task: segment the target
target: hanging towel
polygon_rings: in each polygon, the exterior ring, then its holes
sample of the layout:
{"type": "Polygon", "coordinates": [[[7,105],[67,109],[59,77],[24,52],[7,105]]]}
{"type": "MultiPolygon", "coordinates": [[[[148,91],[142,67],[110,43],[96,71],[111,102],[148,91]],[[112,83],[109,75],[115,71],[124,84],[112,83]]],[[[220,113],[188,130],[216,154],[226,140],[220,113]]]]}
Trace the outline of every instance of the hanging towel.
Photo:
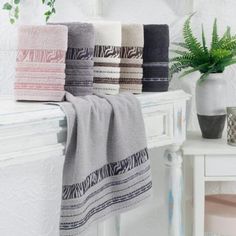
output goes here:
{"type": "Polygon", "coordinates": [[[101,94],[118,94],[119,92],[120,65],[121,41],[121,24],[118,22],[94,22],[95,34],[95,40],[94,63],[94,92],[101,94]]]}
{"type": "Polygon", "coordinates": [[[95,42],[94,31],[93,24],[88,23],[71,22],[73,23],[52,23],[56,24],[64,25],[68,27],[68,48],[66,56],[66,77],[65,90],[71,93],[75,96],[83,96],[88,95],[93,93],[93,58],[95,42]]]}
{"type": "Polygon", "coordinates": [[[64,97],[65,71],[65,58],[67,47],[68,29],[64,26],[21,26],[18,31],[18,52],[16,62],[15,96],[16,100],[48,101],[62,101],[64,97]]]}
{"type": "Polygon", "coordinates": [[[152,183],[151,181],[150,164],[147,148],[144,124],[141,109],[139,102],[134,95],[125,93],[117,95],[95,95],[80,97],[75,97],[67,92],[66,96],[67,102],[60,103],[61,108],[63,109],[67,117],[68,130],[65,165],[64,168],[61,219],[60,228],[61,232],[60,236],[79,235],[86,230],[90,225],[113,215],[133,208],[150,196],[152,183]]]}
{"type": "Polygon", "coordinates": [[[150,92],[160,92],[167,91],[169,86],[168,74],[169,68],[168,66],[169,62],[169,29],[168,25],[144,25],[144,42],[143,65],[143,91],[150,92]]]}
{"type": "Polygon", "coordinates": [[[143,25],[137,24],[122,24],[122,37],[121,58],[121,62],[120,67],[121,65],[120,86],[120,91],[123,92],[125,91],[138,94],[142,92],[142,84],[143,70],[142,66],[143,62],[143,52],[144,40],[143,25]]]}

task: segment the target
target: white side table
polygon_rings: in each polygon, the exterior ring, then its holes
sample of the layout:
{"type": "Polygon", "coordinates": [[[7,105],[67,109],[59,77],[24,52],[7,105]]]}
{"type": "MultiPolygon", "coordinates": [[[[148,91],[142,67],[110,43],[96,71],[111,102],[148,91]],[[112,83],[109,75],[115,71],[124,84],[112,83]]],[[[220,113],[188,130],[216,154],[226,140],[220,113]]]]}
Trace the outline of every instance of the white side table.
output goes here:
{"type": "MultiPolygon", "coordinates": [[[[184,157],[185,173],[185,197],[186,203],[191,194],[192,193],[193,205],[193,217],[192,221],[193,225],[192,231],[189,226],[190,222],[187,223],[186,235],[200,236],[204,236],[204,221],[205,199],[205,185],[206,181],[236,181],[236,147],[231,146],[227,144],[226,139],[218,139],[214,140],[204,139],[201,137],[200,133],[188,133],[187,140],[182,148],[184,157]],[[192,185],[193,187],[192,191],[190,189],[192,185]]],[[[191,217],[188,215],[186,215],[187,222],[191,217]]],[[[187,212],[189,212],[187,208],[187,212]]]]}

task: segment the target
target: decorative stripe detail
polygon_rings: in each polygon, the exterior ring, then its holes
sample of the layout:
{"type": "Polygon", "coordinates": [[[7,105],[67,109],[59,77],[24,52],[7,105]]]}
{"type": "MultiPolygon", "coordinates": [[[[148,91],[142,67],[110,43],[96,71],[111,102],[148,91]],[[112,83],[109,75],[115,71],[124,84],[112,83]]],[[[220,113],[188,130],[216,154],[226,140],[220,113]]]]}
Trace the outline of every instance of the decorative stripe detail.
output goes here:
{"type": "Polygon", "coordinates": [[[95,62],[94,64],[95,68],[96,66],[101,67],[120,67],[120,64],[118,63],[114,63],[100,62],[95,62]]]}
{"type": "Polygon", "coordinates": [[[50,84],[44,84],[28,83],[17,83],[16,81],[15,85],[15,89],[21,89],[28,90],[26,89],[33,90],[50,90],[63,91],[64,89],[64,85],[50,84]]]}
{"type": "Polygon", "coordinates": [[[125,179],[118,181],[110,182],[105,185],[99,189],[95,191],[94,191],[84,199],[85,200],[79,203],[80,204],[68,205],[62,206],[61,210],[67,210],[71,209],[75,210],[76,209],[81,208],[92,198],[101,192],[109,188],[110,187],[112,187],[128,183],[129,181],[133,180],[138,177],[142,175],[143,175],[149,171],[150,171],[150,165],[143,170],[139,172],[138,172],[131,176],[125,179]]]}
{"type": "Polygon", "coordinates": [[[71,185],[64,185],[63,188],[63,193],[62,198],[63,200],[72,199],[78,198],[84,195],[90,188],[94,186],[100,182],[104,179],[112,176],[116,176],[122,174],[123,174],[146,162],[149,158],[147,148],[144,149],[134,154],[123,160],[116,162],[110,163],[105,165],[101,168],[95,171],[88,176],[86,178],[84,181],[71,185]]]}
{"type": "Polygon", "coordinates": [[[120,78],[119,82],[121,83],[119,84],[142,84],[142,79],[136,78],[120,78]]]}
{"type": "Polygon", "coordinates": [[[121,50],[121,58],[137,59],[142,59],[143,57],[143,47],[122,47],[121,50]]]}
{"type": "Polygon", "coordinates": [[[42,84],[52,84],[63,85],[65,84],[65,80],[63,79],[58,79],[54,78],[54,79],[36,78],[33,78],[33,79],[30,77],[23,77],[21,78],[17,77],[16,79],[16,83],[25,83],[42,84]]]}
{"type": "Polygon", "coordinates": [[[150,67],[163,66],[164,67],[169,66],[169,62],[146,62],[142,64],[144,65],[142,66],[146,67],[150,67]]]}
{"type": "Polygon", "coordinates": [[[142,68],[142,64],[127,63],[120,63],[120,67],[136,68],[142,68]]]}
{"type": "Polygon", "coordinates": [[[93,58],[94,49],[92,48],[68,48],[66,55],[66,59],[69,60],[92,60],[93,58]]]}
{"type": "Polygon", "coordinates": [[[94,82],[97,83],[114,84],[119,84],[119,78],[106,78],[94,77],[94,82]]]}
{"type": "Polygon", "coordinates": [[[30,67],[16,67],[16,71],[19,72],[46,72],[53,73],[51,72],[60,73],[65,73],[65,69],[63,68],[52,68],[48,67],[47,69],[47,67],[41,68],[43,67],[39,68],[35,67],[28,66],[30,67]]]}
{"type": "Polygon", "coordinates": [[[33,62],[52,63],[65,63],[65,56],[66,52],[61,50],[56,50],[30,49],[22,49],[18,51],[16,62],[33,62]]]}
{"type": "Polygon", "coordinates": [[[153,82],[151,81],[156,82],[160,81],[161,82],[170,80],[167,78],[143,78],[143,81],[146,81],[153,82]]]}
{"type": "Polygon", "coordinates": [[[94,66],[105,67],[126,67],[131,68],[129,67],[138,68],[142,68],[142,64],[126,63],[116,63],[100,62],[96,62],[95,61],[94,66]]]}
{"type": "Polygon", "coordinates": [[[66,80],[66,86],[79,86],[88,87],[92,87],[93,85],[93,81],[84,81],[74,80],[72,81],[66,80]]]}
{"type": "Polygon", "coordinates": [[[94,57],[98,57],[99,59],[99,57],[108,58],[120,58],[121,51],[121,47],[115,46],[106,46],[96,45],[94,51],[94,57]]]}
{"type": "MultiPolygon", "coordinates": [[[[131,185],[123,187],[124,188],[119,188],[116,190],[112,190],[109,192],[105,193],[105,194],[100,196],[93,201],[86,205],[85,209],[80,209],[83,207],[76,208],[78,207],[71,209],[66,209],[69,210],[73,210],[73,214],[68,215],[66,214],[66,210],[64,210],[64,214],[65,213],[62,217],[64,218],[73,217],[82,216],[80,215],[87,213],[85,212],[89,210],[89,207],[91,210],[91,206],[99,201],[100,201],[105,197],[107,197],[112,194],[129,190],[132,188],[132,189],[136,189],[134,187],[138,185],[141,185],[141,183],[146,183],[150,182],[151,176],[152,175],[147,175],[149,176],[145,176],[143,179],[136,182],[133,181],[133,183],[131,185]]],[[[76,205],[70,205],[73,207],[76,205]]]]}
{"type": "Polygon", "coordinates": [[[60,224],[60,229],[63,230],[70,230],[78,228],[82,226],[94,215],[100,212],[113,205],[128,201],[132,199],[134,199],[140,195],[148,191],[152,188],[152,182],[149,182],[149,183],[128,194],[122,195],[124,196],[119,196],[108,200],[101,204],[91,209],[82,220],[78,221],[63,223],[60,224]]]}

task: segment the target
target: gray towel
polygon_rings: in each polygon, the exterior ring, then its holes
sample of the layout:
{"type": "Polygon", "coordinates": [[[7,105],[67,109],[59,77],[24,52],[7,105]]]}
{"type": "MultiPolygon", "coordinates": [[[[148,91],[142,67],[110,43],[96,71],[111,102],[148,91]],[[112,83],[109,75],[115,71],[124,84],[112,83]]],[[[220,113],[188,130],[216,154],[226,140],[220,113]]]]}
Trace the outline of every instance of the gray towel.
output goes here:
{"type": "Polygon", "coordinates": [[[56,23],[64,25],[68,27],[68,47],[66,57],[66,79],[65,90],[66,90],[72,93],[76,96],[82,96],[92,94],[93,90],[93,58],[95,41],[94,30],[93,25],[88,23],[81,23],[74,22],[70,23],[56,23]],[[80,83],[81,79],[81,70],[85,70],[86,68],[87,74],[87,81],[80,83]],[[70,75],[70,81],[73,77],[73,79],[76,83],[72,86],[67,84],[68,75],[70,75]],[[69,69],[70,73],[67,73],[69,69]]]}
{"type": "Polygon", "coordinates": [[[75,97],[67,92],[66,96],[67,102],[59,104],[67,115],[68,129],[66,159],[64,169],[61,220],[60,231],[61,229],[61,236],[78,235],[87,229],[91,224],[113,215],[133,208],[151,195],[151,183],[150,164],[147,149],[144,124],[139,102],[132,94],[106,95],[95,95],[80,97],[75,97]]]}

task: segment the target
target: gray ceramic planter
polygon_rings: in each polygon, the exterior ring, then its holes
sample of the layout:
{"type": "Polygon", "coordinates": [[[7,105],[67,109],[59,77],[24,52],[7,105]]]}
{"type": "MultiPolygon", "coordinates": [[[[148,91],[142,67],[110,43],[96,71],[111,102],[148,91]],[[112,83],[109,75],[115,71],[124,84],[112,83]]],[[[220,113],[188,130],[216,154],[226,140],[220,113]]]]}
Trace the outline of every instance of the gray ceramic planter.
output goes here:
{"type": "Polygon", "coordinates": [[[226,114],[226,82],[223,77],[223,74],[219,73],[211,74],[202,82],[198,82],[196,86],[196,106],[198,118],[199,123],[203,138],[213,139],[217,139],[222,137],[222,133],[225,126],[226,114]]]}

